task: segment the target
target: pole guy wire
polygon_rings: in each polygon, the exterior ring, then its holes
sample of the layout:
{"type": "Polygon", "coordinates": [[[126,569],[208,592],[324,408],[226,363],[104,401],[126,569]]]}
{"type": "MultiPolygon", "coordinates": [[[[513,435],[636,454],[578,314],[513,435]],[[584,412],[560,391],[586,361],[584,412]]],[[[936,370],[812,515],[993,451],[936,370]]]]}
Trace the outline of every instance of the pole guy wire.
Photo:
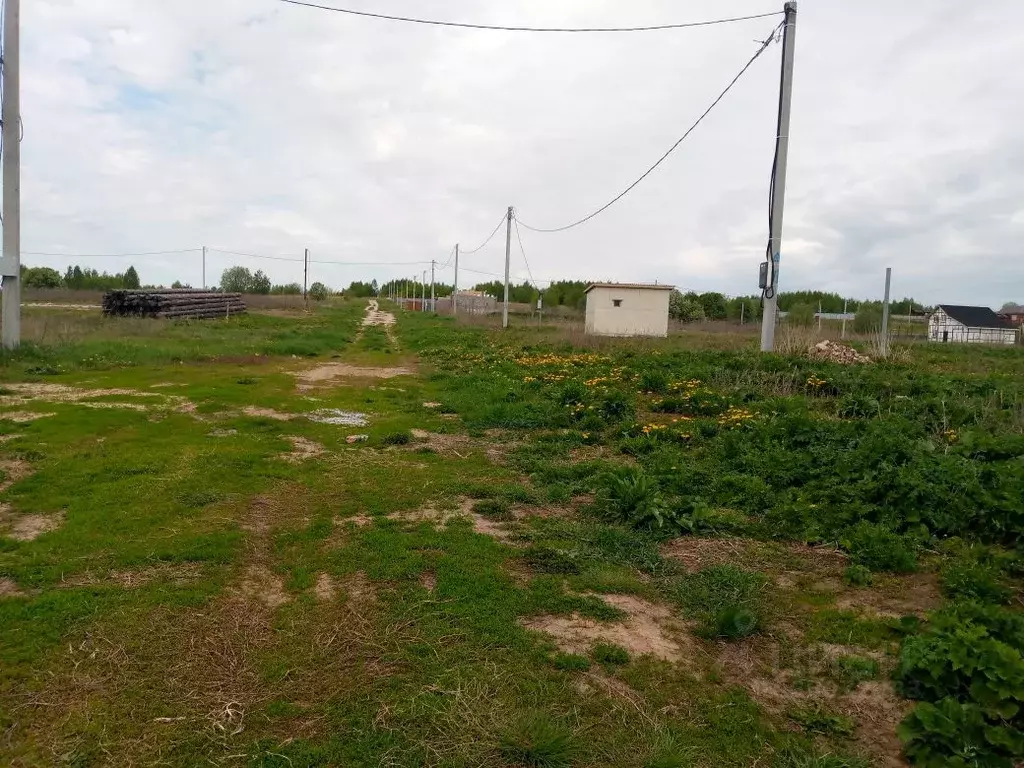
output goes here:
{"type": "Polygon", "coordinates": [[[651,166],[638,178],[621,192],[602,206],[586,216],[567,225],[551,228],[535,227],[521,221],[522,225],[529,230],[540,233],[552,233],[566,231],[587,222],[605,211],[624,197],[641,183],[671,155],[690,135],[722,100],[775,39],[778,31],[783,26],[779,24],[767,39],[763,41],[756,52],[711,104],[673,145],[651,166]]]}

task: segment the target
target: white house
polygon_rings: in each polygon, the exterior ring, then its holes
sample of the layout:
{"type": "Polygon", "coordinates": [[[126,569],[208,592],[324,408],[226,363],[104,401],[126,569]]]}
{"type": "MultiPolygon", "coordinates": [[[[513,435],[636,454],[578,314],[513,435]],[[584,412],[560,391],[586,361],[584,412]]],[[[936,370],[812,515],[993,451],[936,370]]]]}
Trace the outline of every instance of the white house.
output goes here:
{"type": "Polygon", "coordinates": [[[935,342],[966,343],[1014,344],[1016,340],[1017,330],[987,307],[951,305],[939,305],[929,319],[928,339],[935,342]]]}
{"type": "Polygon", "coordinates": [[[669,299],[674,286],[655,284],[635,284],[597,283],[586,288],[586,334],[617,336],[648,336],[667,337],[669,313],[669,299]]]}

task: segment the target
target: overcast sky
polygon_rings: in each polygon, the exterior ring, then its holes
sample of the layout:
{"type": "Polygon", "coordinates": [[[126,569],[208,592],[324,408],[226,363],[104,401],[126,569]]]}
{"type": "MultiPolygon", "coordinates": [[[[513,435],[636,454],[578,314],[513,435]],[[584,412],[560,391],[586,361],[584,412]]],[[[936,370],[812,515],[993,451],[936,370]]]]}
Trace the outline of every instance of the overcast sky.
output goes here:
{"type": "MultiPolygon", "coordinates": [[[[201,247],[295,258],[308,246],[315,260],[375,263],[367,268],[314,264],[311,277],[340,288],[354,279],[405,277],[430,266],[386,266],[384,262],[446,261],[456,241],[468,250],[480,244],[511,204],[526,223],[542,227],[567,224],[601,205],[630,183],[675,141],[735,75],[779,20],[774,18],[704,28],[634,34],[550,35],[446,29],[363,19],[264,0],[31,0],[23,3],[23,251],[74,254],[111,254],[201,247]]],[[[1024,296],[1024,1],[897,0],[874,5],[844,0],[801,0],[780,289],[825,289],[861,297],[880,297],[886,265],[894,268],[893,291],[927,302],[998,304],[1024,296]]],[[[688,290],[754,293],[767,235],[767,194],[773,150],[781,45],[773,45],[685,143],[624,200],[584,226],[559,234],[521,233],[534,277],[667,282],[688,290]]],[[[492,24],[601,26],[667,23],[781,10],[782,0],[516,0],[500,2],[453,0],[319,0],[367,10],[492,24]]],[[[65,268],[70,261],[116,272],[134,263],[144,282],[201,284],[200,255],[194,252],[171,256],[74,259],[25,255],[25,263],[65,268]]],[[[208,282],[234,263],[265,270],[275,282],[302,281],[301,264],[210,253],[208,282]]],[[[465,268],[500,274],[504,257],[504,231],[483,250],[462,260],[465,268]]],[[[528,274],[513,233],[513,276],[528,274]]],[[[463,272],[460,284],[490,278],[463,272]]]]}

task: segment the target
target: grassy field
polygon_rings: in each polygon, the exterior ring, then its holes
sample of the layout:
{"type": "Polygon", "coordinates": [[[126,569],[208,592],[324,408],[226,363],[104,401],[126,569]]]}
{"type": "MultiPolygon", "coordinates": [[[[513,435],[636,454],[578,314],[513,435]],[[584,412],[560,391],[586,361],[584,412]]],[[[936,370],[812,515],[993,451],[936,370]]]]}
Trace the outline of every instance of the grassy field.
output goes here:
{"type": "Polygon", "coordinates": [[[360,302],[337,302],[300,317],[258,315],[204,322],[111,320],[48,310],[35,318],[54,329],[0,361],[0,763],[14,766],[559,766],[848,768],[876,765],[1012,766],[1024,756],[1024,620],[1018,610],[1024,561],[1015,549],[1024,521],[1024,349],[915,346],[892,362],[845,367],[798,357],[758,356],[751,334],[684,332],[661,342],[592,342],[561,326],[496,329],[410,312],[391,325],[360,302]]]}

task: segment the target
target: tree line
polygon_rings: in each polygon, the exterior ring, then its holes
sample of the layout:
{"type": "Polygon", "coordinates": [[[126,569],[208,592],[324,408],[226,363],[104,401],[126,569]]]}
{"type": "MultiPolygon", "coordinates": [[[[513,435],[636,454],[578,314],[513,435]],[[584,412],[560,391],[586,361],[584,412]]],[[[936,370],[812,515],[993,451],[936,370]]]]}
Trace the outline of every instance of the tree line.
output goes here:
{"type": "Polygon", "coordinates": [[[77,266],[69,266],[63,275],[55,269],[48,267],[31,267],[22,265],[20,270],[22,285],[27,288],[36,288],[88,290],[136,289],[140,287],[139,275],[132,265],[122,273],[109,274],[105,271],[101,273],[94,269],[77,266]]]}

